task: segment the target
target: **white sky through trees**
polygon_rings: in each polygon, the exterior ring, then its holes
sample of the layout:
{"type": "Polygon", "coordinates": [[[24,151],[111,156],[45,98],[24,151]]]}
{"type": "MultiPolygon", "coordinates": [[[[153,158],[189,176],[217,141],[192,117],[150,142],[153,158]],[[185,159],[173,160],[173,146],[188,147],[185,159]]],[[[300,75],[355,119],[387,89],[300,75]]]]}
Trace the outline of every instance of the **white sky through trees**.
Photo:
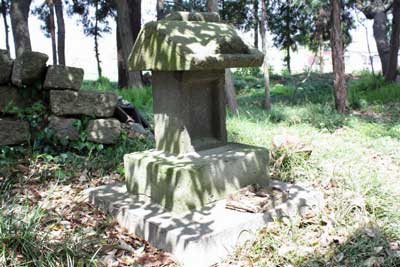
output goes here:
{"type": "MultiPolygon", "coordinates": [[[[77,24],[77,17],[70,17],[65,14],[66,40],[66,62],[68,66],[82,67],[85,71],[85,79],[97,79],[97,70],[94,52],[94,44],[93,39],[84,35],[82,26],[77,24]]],[[[352,31],[353,43],[346,50],[346,72],[365,69],[369,67],[365,29],[359,25],[352,31]]],[[[104,76],[116,81],[118,77],[117,68],[116,42],[115,21],[109,21],[112,31],[103,35],[99,42],[100,50],[100,54],[104,76]]],[[[51,42],[50,38],[46,38],[40,29],[40,21],[31,14],[29,20],[29,25],[32,45],[32,49],[49,55],[49,59],[48,64],[52,64],[51,55],[51,42]]],[[[312,53],[301,50],[293,55],[292,63],[294,72],[303,71],[312,61],[312,53]]],[[[142,24],[156,19],[156,0],[144,0],[142,3],[142,24]]],[[[280,70],[285,68],[282,61],[284,53],[279,53],[274,47],[270,54],[271,64],[274,70],[280,70]]],[[[380,69],[379,59],[377,55],[375,41],[372,34],[372,21],[366,21],[365,23],[368,27],[371,50],[375,56],[375,71],[380,69]]],[[[0,21],[0,48],[5,50],[5,41],[3,20],[0,21]]],[[[244,34],[244,38],[252,44],[252,33],[244,34]]],[[[10,31],[10,38],[11,52],[14,57],[14,50],[12,34],[10,31]]],[[[331,69],[330,62],[325,62],[327,72],[331,69]]],[[[326,53],[325,58],[329,60],[329,53],[326,53]]]]}

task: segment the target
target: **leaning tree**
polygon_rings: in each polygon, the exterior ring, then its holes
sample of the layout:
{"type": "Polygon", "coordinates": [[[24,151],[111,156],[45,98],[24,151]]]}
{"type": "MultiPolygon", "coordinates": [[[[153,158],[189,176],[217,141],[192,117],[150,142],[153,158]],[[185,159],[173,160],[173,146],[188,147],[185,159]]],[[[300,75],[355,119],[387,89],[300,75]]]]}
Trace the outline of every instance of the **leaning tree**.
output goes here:
{"type": "Polygon", "coordinates": [[[386,79],[392,81],[396,79],[397,66],[398,42],[400,32],[399,19],[399,2],[396,0],[360,0],[356,2],[356,7],[364,14],[367,19],[373,20],[373,32],[381,63],[382,68],[382,72],[386,79]],[[391,13],[393,18],[391,26],[388,18],[389,13],[391,13]]]}

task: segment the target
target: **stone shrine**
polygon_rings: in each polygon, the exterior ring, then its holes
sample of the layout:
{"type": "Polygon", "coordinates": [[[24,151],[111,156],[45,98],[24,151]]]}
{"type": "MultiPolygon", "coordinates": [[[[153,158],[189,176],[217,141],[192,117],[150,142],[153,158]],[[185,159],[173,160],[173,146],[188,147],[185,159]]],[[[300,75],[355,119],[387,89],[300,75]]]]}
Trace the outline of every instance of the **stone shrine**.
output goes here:
{"type": "Polygon", "coordinates": [[[124,159],[127,187],[129,192],[137,195],[142,194],[149,196],[152,201],[175,213],[199,209],[209,204],[224,198],[227,194],[253,183],[268,184],[267,168],[268,152],[265,148],[227,142],[225,99],[225,69],[239,67],[256,67],[262,65],[264,57],[262,53],[244,43],[232,26],[221,23],[216,13],[192,13],[178,12],[170,15],[164,20],[145,24],[132,50],[129,60],[130,70],[152,70],[152,75],[156,149],[126,155],[124,159]]]}
{"type": "Polygon", "coordinates": [[[153,74],[153,94],[156,149],[129,154],[124,157],[126,182],[102,186],[86,191],[90,202],[113,215],[119,224],[156,247],[173,254],[182,266],[195,267],[209,266],[223,260],[239,245],[254,238],[259,229],[275,219],[298,214],[307,207],[317,207],[323,202],[321,195],[298,186],[269,180],[267,174],[268,152],[265,148],[227,142],[224,84],[225,80],[225,68],[258,66],[262,64],[263,54],[245,44],[231,26],[220,23],[218,14],[178,12],[170,15],[165,20],[146,24],[141,32],[130,56],[130,66],[132,70],[151,70],[153,74]],[[272,208],[262,213],[246,213],[226,208],[226,195],[254,183],[282,192],[288,197],[286,202],[279,201],[271,194],[272,208]]]}

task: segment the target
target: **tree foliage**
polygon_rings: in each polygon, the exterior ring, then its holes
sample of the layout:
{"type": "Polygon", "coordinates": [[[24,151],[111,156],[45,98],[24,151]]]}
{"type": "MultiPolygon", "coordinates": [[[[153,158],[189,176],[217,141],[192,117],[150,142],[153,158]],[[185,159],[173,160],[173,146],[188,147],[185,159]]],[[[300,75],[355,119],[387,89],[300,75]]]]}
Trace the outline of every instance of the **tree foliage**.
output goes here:
{"type": "Polygon", "coordinates": [[[79,23],[83,26],[83,30],[85,35],[94,38],[94,45],[95,55],[97,63],[98,75],[100,79],[102,76],[102,72],[98,40],[105,33],[109,33],[111,30],[109,19],[115,16],[115,12],[114,5],[113,1],[105,0],[72,0],[72,4],[69,6],[68,13],[70,16],[75,14],[79,15],[79,23]]]}
{"type": "Polygon", "coordinates": [[[113,1],[103,0],[72,0],[71,6],[69,4],[68,14],[72,15],[76,14],[79,15],[79,22],[83,27],[85,35],[90,36],[99,35],[97,36],[101,37],[103,33],[108,33],[111,31],[110,22],[110,18],[115,16],[113,1]],[[97,20],[97,26],[95,25],[97,20]]]}
{"type": "Polygon", "coordinates": [[[271,31],[273,35],[273,42],[275,46],[286,51],[286,55],[284,60],[290,74],[291,71],[291,51],[296,51],[299,45],[303,45],[308,44],[311,39],[312,33],[310,30],[313,23],[312,19],[310,19],[309,9],[303,1],[287,0],[271,0],[267,9],[268,13],[268,20],[271,31]]]}

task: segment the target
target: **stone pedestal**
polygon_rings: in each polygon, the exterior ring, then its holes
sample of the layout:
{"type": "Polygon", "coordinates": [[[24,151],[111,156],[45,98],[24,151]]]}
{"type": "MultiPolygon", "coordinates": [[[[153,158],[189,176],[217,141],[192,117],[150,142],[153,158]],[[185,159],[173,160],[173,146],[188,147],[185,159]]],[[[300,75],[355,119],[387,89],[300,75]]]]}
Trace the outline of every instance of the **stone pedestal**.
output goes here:
{"type": "Polygon", "coordinates": [[[270,210],[264,213],[247,213],[231,210],[225,208],[225,201],[219,201],[195,211],[180,214],[172,213],[164,209],[160,205],[154,204],[153,200],[143,195],[135,196],[128,193],[124,184],[117,184],[107,185],[92,189],[85,192],[92,204],[112,214],[117,222],[134,234],[143,238],[158,248],[174,254],[182,267],[206,267],[221,261],[234,251],[236,246],[253,240],[257,235],[257,231],[268,223],[282,218],[305,214],[316,213],[324,206],[323,196],[321,192],[311,191],[301,187],[276,181],[270,181],[269,186],[287,193],[289,199],[285,202],[275,202],[270,210]]]}
{"type": "Polygon", "coordinates": [[[134,194],[144,194],[150,197],[153,202],[177,213],[190,210],[200,209],[206,205],[222,199],[229,193],[234,192],[250,184],[266,185],[268,181],[267,172],[268,152],[265,148],[236,144],[226,144],[228,145],[201,151],[178,155],[155,150],[129,154],[124,157],[126,179],[128,191],[134,194]]]}

